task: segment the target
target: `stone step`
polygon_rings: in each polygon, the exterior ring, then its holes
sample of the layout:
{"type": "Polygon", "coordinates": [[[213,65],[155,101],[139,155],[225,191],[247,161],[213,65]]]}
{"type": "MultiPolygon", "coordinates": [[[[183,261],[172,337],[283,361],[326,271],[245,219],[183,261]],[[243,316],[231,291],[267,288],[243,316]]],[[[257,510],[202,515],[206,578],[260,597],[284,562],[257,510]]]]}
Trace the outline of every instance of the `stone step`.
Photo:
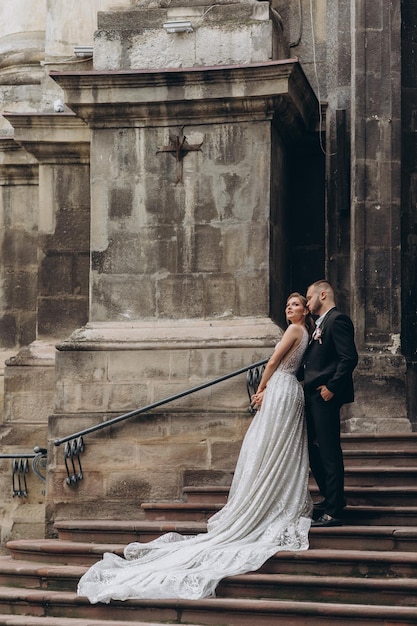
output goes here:
{"type": "MultiPolygon", "coordinates": [[[[264,599],[330,602],[334,601],[359,604],[391,604],[397,606],[417,606],[417,578],[371,578],[363,577],[298,575],[281,573],[272,574],[249,573],[224,579],[216,590],[216,597],[239,598],[260,598],[264,599]]],[[[67,592],[75,592],[78,581],[87,568],[80,566],[51,566],[30,562],[17,562],[10,559],[0,559],[0,587],[23,587],[27,590],[34,589],[67,592]]]]}
{"type": "Polygon", "coordinates": [[[361,450],[365,451],[374,450],[384,450],[409,451],[415,454],[417,450],[417,432],[411,433],[343,433],[341,436],[342,447],[344,452],[348,450],[361,450]]]}
{"type": "Polygon", "coordinates": [[[329,528],[312,528],[309,535],[310,549],[364,550],[408,552],[417,553],[417,526],[354,526],[344,525],[344,526],[329,528]]]}
{"type": "Polygon", "coordinates": [[[417,606],[417,578],[359,578],[336,576],[299,576],[283,574],[245,574],[224,579],[216,589],[216,597],[241,598],[259,598],[290,601],[315,602],[328,602],[400,606],[417,606]]]}
{"type": "Polygon", "coordinates": [[[183,487],[183,494],[189,504],[205,502],[207,504],[225,504],[227,500],[229,492],[229,486],[205,486],[199,487],[195,486],[183,487]]]}
{"type": "MultiPolygon", "coordinates": [[[[411,506],[417,502],[417,488],[410,489],[392,488],[374,488],[346,488],[345,493],[348,504],[344,513],[345,520],[349,523],[387,525],[412,525],[416,524],[417,507],[411,506]]],[[[201,522],[206,521],[221,508],[221,504],[208,504],[204,502],[185,503],[181,502],[169,503],[145,503],[141,505],[147,521],[162,522],[196,521],[201,522]]],[[[320,497],[317,488],[312,491],[313,498],[316,500],[320,497]]]]}
{"type": "Polygon", "coordinates": [[[345,491],[346,499],[351,506],[362,505],[401,507],[414,506],[417,502],[417,486],[412,487],[408,486],[397,486],[393,487],[387,486],[375,487],[377,486],[365,487],[367,486],[356,487],[346,486],[345,491]]]}
{"type": "MultiPolygon", "coordinates": [[[[393,467],[385,465],[366,465],[362,467],[350,466],[345,468],[345,489],[354,491],[356,487],[364,488],[375,487],[377,490],[386,487],[396,487],[398,492],[402,493],[406,490],[407,494],[410,488],[411,497],[414,498],[417,492],[417,467],[393,467]]],[[[204,502],[209,505],[216,504],[225,504],[227,500],[229,492],[229,486],[187,486],[183,488],[183,495],[187,502],[191,504],[204,502]]],[[[313,477],[310,476],[309,482],[312,493],[317,492],[317,486],[313,477]]]]}
{"type": "MultiPolygon", "coordinates": [[[[100,620],[88,618],[76,618],[54,617],[23,615],[18,615],[0,614],[0,626],[109,626],[108,620],[100,620]]],[[[112,620],[110,623],[113,626],[126,626],[127,624],[131,626],[167,626],[167,623],[143,621],[119,621],[112,620]]],[[[204,626],[202,625],[192,625],[195,626],[204,626]]]]}
{"type": "Polygon", "coordinates": [[[145,513],[146,520],[153,521],[205,521],[215,513],[222,508],[223,504],[219,503],[209,504],[201,501],[192,503],[180,502],[144,503],[140,506],[145,513]]]}
{"type": "Polygon", "coordinates": [[[345,467],[345,486],[349,488],[352,487],[399,487],[403,488],[414,487],[417,483],[417,467],[397,467],[377,465],[378,466],[369,466],[355,467],[349,466],[345,467]]]}
{"type": "Polygon", "coordinates": [[[50,564],[39,561],[38,562],[27,560],[16,559],[9,556],[2,556],[0,559],[0,586],[30,589],[49,589],[57,591],[76,591],[77,584],[79,579],[82,575],[88,569],[87,565],[80,565],[50,564]]]}
{"type": "Polygon", "coordinates": [[[0,614],[31,615],[57,620],[55,626],[61,626],[60,619],[71,619],[84,619],[89,626],[102,620],[115,625],[122,615],[126,624],[138,624],[149,622],[154,626],[169,623],[200,625],[245,626],[275,626],[281,624],[286,626],[315,625],[350,626],[357,622],[364,626],[380,626],[386,624],[401,626],[416,624],[416,607],[360,604],[305,602],[286,600],[263,600],[224,598],[219,597],[196,601],[188,600],[134,600],[91,605],[86,598],[81,598],[70,592],[57,592],[46,590],[27,590],[0,587],[0,614]]]}
{"type": "Polygon", "coordinates": [[[352,449],[345,449],[343,453],[345,468],[354,467],[378,466],[399,467],[417,467],[417,448],[408,450],[402,449],[377,449],[372,450],[352,449]]]}
{"type": "MultiPolygon", "coordinates": [[[[372,550],[324,548],[312,548],[306,551],[298,552],[280,552],[266,562],[261,569],[261,573],[281,573],[307,575],[329,575],[329,563],[331,563],[331,574],[337,576],[378,576],[417,577],[417,552],[394,550],[387,551],[379,550],[372,550]]],[[[25,565],[19,561],[31,562],[36,564],[80,566],[88,566],[101,559],[104,552],[112,552],[123,556],[123,545],[78,543],[55,540],[42,540],[42,552],[36,551],[36,546],[39,542],[27,540],[22,540],[14,542],[9,542],[7,546],[13,559],[5,563],[9,569],[13,567],[11,561],[15,560],[18,568],[24,569],[25,565]]],[[[314,529],[320,531],[324,535],[323,529],[314,529]]],[[[324,529],[329,531],[334,529],[324,529]]]]}
{"type": "Polygon", "coordinates": [[[344,511],[344,522],[349,525],[390,526],[407,526],[414,527],[417,519],[417,506],[380,506],[374,505],[370,506],[366,505],[356,505],[354,506],[347,506],[344,511]]]}
{"type": "Polygon", "coordinates": [[[417,553],[411,552],[359,550],[312,549],[300,552],[279,552],[270,559],[260,568],[258,573],[269,574],[289,574],[319,576],[342,576],[372,578],[384,577],[401,578],[417,578],[417,553]]]}
{"type": "MultiPolygon", "coordinates": [[[[116,543],[125,544],[136,541],[144,542],[154,539],[167,532],[176,532],[186,535],[193,535],[204,532],[207,526],[205,522],[183,523],[132,521],[73,520],[56,522],[55,526],[60,540],[73,542],[116,543]]],[[[344,525],[340,527],[328,528],[311,528],[309,539],[311,548],[365,549],[378,550],[417,551],[417,527],[407,526],[374,526],[344,525]]]]}
{"type": "MultiPolygon", "coordinates": [[[[355,486],[345,485],[345,495],[348,505],[353,507],[358,506],[375,506],[398,507],[411,507],[417,503],[417,486],[355,486]]],[[[320,496],[317,486],[312,485],[310,489],[313,500],[317,500],[320,496]]]]}
{"type": "Polygon", "coordinates": [[[46,539],[42,540],[17,540],[9,541],[6,546],[13,559],[29,561],[39,563],[69,565],[84,565],[89,566],[93,563],[102,558],[103,552],[111,552],[122,556],[123,552],[124,544],[93,543],[71,542],[54,539],[46,539]]]}
{"type": "Polygon", "coordinates": [[[146,542],[155,539],[166,532],[177,532],[184,535],[194,535],[206,531],[207,525],[205,521],[173,521],[167,522],[136,520],[117,521],[107,520],[71,520],[55,522],[54,527],[58,534],[58,538],[65,541],[75,541],[101,543],[114,543],[127,544],[135,541],[146,542]]]}

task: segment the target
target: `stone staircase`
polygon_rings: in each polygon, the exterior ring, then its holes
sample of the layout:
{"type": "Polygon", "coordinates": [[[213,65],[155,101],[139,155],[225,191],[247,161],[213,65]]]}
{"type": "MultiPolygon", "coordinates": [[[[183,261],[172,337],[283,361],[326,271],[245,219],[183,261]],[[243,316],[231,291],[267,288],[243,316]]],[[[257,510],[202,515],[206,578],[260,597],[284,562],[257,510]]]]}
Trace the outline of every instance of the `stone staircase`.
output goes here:
{"type": "Polygon", "coordinates": [[[146,520],[128,521],[103,521],[79,520],[56,522],[57,539],[11,541],[7,545],[8,553],[0,557],[0,626],[160,626],[168,624],[214,625],[219,626],[326,625],[395,626],[417,624],[417,434],[399,435],[344,435],[343,440],[346,469],[346,525],[329,529],[315,528],[310,532],[310,550],[298,553],[277,553],[259,571],[225,579],[219,584],[217,597],[200,601],[178,600],[142,600],[93,605],[75,594],[77,581],[88,566],[100,558],[104,550],[121,554],[125,544],[131,541],[146,541],[173,530],[186,534],[204,532],[207,518],[224,504],[229,489],[221,485],[200,486],[201,473],[186,472],[183,502],[143,504],[146,520]]]}

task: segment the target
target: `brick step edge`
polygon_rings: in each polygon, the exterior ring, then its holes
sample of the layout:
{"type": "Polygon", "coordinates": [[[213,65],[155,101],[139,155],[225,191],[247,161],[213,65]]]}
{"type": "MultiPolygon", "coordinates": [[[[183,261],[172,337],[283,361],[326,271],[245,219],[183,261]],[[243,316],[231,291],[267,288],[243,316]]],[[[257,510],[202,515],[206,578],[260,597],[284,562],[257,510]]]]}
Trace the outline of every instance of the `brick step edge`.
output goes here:
{"type": "MultiPolygon", "coordinates": [[[[180,522],[148,521],[144,520],[132,521],[127,520],[123,521],[99,520],[90,520],[72,520],[56,522],[54,526],[58,532],[69,531],[80,532],[89,531],[93,533],[108,532],[137,532],[142,533],[148,530],[151,532],[160,531],[161,533],[176,532],[183,534],[199,532],[206,532],[207,522],[180,522]]],[[[311,532],[318,533],[343,534],[356,535],[369,534],[386,537],[417,538],[417,526],[391,525],[380,526],[358,525],[347,525],[329,528],[312,528],[311,532]]],[[[409,514],[415,513],[417,523],[417,507],[413,507],[409,514]]],[[[354,510],[361,510],[367,507],[346,507],[354,510]]],[[[16,544],[20,540],[14,540],[16,544]]],[[[382,508],[385,512],[385,507],[377,507],[382,508]]]]}
{"type": "Polygon", "coordinates": [[[79,532],[88,531],[100,533],[101,532],[129,532],[133,533],[138,532],[142,533],[148,529],[151,532],[160,531],[161,533],[176,532],[183,534],[198,532],[204,532],[207,526],[207,522],[179,521],[157,521],[135,520],[84,520],[62,520],[54,523],[54,529],[59,532],[72,531],[75,533],[79,532]]]}
{"type": "MultiPolygon", "coordinates": [[[[197,618],[198,613],[209,613],[213,616],[217,612],[221,612],[227,624],[227,615],[233,613],[258,616],[268,616],[272,619],[287,616],[335,619],[366,619],[370,624],[372,620],[379,626],[386,620],[391,620],[396,624],[416,624],[416,607],[378,605],[322,603],[275,600],[262,600],[217,598],[197,600],[128,600],[123,602],[115,601],[105,607],[109,612],[109,625],[111,622],[111,609],[116,610],[121,607],[132,608],[136,607],[165,609],[171,612],[176,611],[181,623],[186,623],[187,611],[191,612],[193,616],[197,618]]],[[[86,607],[91,606],[87,599],[68,592],[56,592],[32,589],[27,591],[28,600],[31,606],[38,606],[47,607],[51,617],[54,606],[73,606],[86,607]]],[[[25,600],[25,591],[21,589],[13,589],[0,587],[0,603],[9,601],[14,602],[25,600]]],[[[59,617],[55,617],[57,623],[53,626],[60,626],[59,617]]],[[[86,624],[92,626],[91,618],[86,624]]],[[[69,622],[70,626],[75,622],[69,622]]]]}
{"type": "MultiPolygon", "coordinates": [[[[278,551],[271,559],[312,560],[326,561],[330,563],[335,561],[364,562],[368,560],[373,562],[386,563],[417,564],[417,552],[365,550],[335,549],[318,548],[295,552],[287,551],[278,551]]],[[[7,546],[13,557],[16,552],[22,555],[47,554],[52,558],[61,554],[89,554],[99,559],[105,551],[117,554],[123,554],[124,545],[110,544],[98,544],[62,541],[54,539],[47,540],[19,540],[8,542],[7,546]]],[[[17,563],[20,559],[15,559],[17,563]]]]}
{"type": "MultiPolygon", "coordinates": [[[[380,591],[413,591],[417,600],[417,578],[404,577],[400,578],[375,577],[369,578],[365,576],[340,576],[274,573],[266,574],[249,572],[241,575],[226,577],[220,582],[219,587],[248,586],[286,586],[291,588],[295,586],[304,586],[322,588],[328,587],[334,590],[343,588],[380,591]]],[[[29,561],[16,561],[10,557],[2,557],[0,561],[0,569],[2,574],[10,575],[17,574],[23,577],[53,578],[57,579],[62,578],[74,581],[75,586],[79,579],[87,570],[87,566],[77,566],[53,565],[47,566],[29,561]]],[[[15,588],[12,585],[3,585],[3,589],[15,588]]],[[[61,591],[47,590],[52,593],[68,593],[61,591]]],[[[28,593],[32,590],[44,590],[36,587],[31,587],[28,593]]]]}
{"type": "Polygon", "coordinates": [[[342,433],[341,436],[342,447],[344,452],[349,449],[373,450],[388,449],[396,449],[400,451],[405,450],[416,450],[417,436],[417,432],[391,433],[393,432],[379,433],[342,433]]]}
{"type": "Polygon", "coordinates": [[[218,587],[227,588],[235,586],[255,586],[288,587],[291,589],[294,587],[306,586],[310,588],[314,587],[320,590],[327,587],[334,591],[342,589],[353,589],[357,588],[361,590],[378,592],[391,591],[399,592],[403,591],[410,592],[414,592],[415,601],[417,604],[417,578],[377,578],[338,576],[317,576],[305,574],[267,574],[249,573],[223,578],[218,587]]]}
{"type": "MultiPolygon", "coordinates": [[[[41,616],[41,617],[26,615],[16,615],[0,614],[0,626],[111,626],[168,626],[167,623],[161,623],[138,621],[125,621],[105,620],[77,618],[51,617],[41,616]]],[[[193,624],[193,626],[202,626],[204,625],[193,624]]]]}

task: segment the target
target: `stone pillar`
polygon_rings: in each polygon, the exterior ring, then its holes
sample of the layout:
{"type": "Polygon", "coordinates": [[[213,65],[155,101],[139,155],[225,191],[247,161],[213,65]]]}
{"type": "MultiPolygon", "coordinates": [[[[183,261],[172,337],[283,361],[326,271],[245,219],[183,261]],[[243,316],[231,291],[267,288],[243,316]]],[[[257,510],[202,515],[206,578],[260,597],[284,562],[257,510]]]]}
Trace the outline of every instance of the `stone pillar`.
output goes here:
{"type": "Polygon", "coordinates": [[[72,113],[31,115],[7,114],[6,118],[14,128],[15,140],[37,159],[39,166],[39,220],[38,224],[39,242],[38,260],[39,264],[39,276],[37,292],[37,339],[61,339],[88,320],[90,236],[90,200],[89,169],[90,135],[87,126],[72,113]]]}
{"type": "Polygon", "coordinates": [[[0,139],[0,213],[1,227],[0,231],[2,256],[1,263],[1,284],[0,347],[9,351],[33,341],[36,337],[36,287],[38,274],[37,257],[38,231],[38,165],[35,159],[28,154],[11,138],[0,139]]]}
{"type": "MultiPolygon", "coordinates": [[[[15,317],[15,326],[21,334],[26,327],[26,335],[15,338],[19,352],[7,359],[4,376],[4,406],[3,427],[0,436],[3,452],[32,452],[35,445],[46,447],[48,435],[48,417],[54,411],[55,389],[55,342],[88,320],[88,306],[90,210],[89,203],[89,131],[86,125],[73,114],[37,115],[7,114],[7,119],[14,129],[15,141],[9,140],[9,151],[20,156],[20,167],[3,166],[3,183],[14,187],[2,195],[5,224],[4,244],[6,275],[2,282],[6,287],[5,301],[14,307],[2,320],[12,322],[11,312],[15,317]],[[17,173],[21,185],[24,180],[24,187],[19,189],[17,173]],[[37,186],[29,187],[30,181],[37,186]]],[[[5,508],[1,512],[1,542],[16,536],[45,536],[45,508],[41,482],[30,473],[28,498],[8,501],[5,497],[5,508]]],[[[11,494],[10,474],[6,473],[1,484],[2,494],[11,494]]]]}
{"type": "Polygon", "coordinates": [[[352,310],[356,325],[357,340],[362,356],[357,375],[357,407],[362,407],[363,415],[355,414],[354,427],[381,430],[410,430],[410,424],[406,415],[405,366],[401,351],[401,314],[400,163],[401,130],[400,123],[400,32],[401,24],[399,0],[387,3],[382,0],[352,1],[354,37],[352,55],[352,250],[351,258],[352,278],[352,310]]]}

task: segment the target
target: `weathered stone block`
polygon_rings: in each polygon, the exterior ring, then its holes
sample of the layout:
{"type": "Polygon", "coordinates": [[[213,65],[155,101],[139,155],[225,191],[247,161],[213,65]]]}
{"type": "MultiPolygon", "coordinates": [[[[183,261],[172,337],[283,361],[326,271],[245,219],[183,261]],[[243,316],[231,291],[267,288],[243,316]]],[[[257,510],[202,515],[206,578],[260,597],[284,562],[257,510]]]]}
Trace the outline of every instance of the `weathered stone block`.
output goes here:
{"type": "Polygon", "coordinates": [[[86,376],[93,382],[103,382],[107,380],[108,372],[108,362],[109,356],[107,352],[99,351],[82,351],[82,352],[67,350],[58,351],[56,361],[56,374],[57,380],[61,382],[68,381],[81,382],[85,380],[86,376]]]}
{"type": "Polygon", "coordinates": [[[5,423],[40,421],[46,422],[54,404],[54,392],[38,392],[34,390],[29,390],[25,393],[21,393],[5,397],[4,414],[4,419],[5,423]]]}
{"type": "Polygon", "coordinates": [[[52,366],[46,367],[36,366],[38,367],[20,367],[11,365],[7,365],[4,374],[5,394],[22,393],[26,393],[34,389],[40,392],[54,392],[55,374],[52,366]]]}
{"type": "Polygon", "coordinates": [[[192,256],[193,260],[192,269],[193,272],[219,272],[222,265],[221,256],[222,258],[222,233],[220,227],[208,225],[196,225],[194,232],[193,245],[194,250],[192,256]]]}
{"type": "Polygon", "coordinates": [[[7,266],[19,267],[32,266],[37,267],[37,236],[32,232],[26,232],[25,230],[16,228],[11,230],[5,230],[3,237],[3,257],[5,260],[7,266]]]}
{"type": "Polygon", "coordinates": [[[178,275],[161,279],[158,283],[158,313],[160,317],[173,318],[205,318],[203,283],[201,277],[197,275],[176,274],[178,275]]]}
{"type": "Polygon", "coordinates": [[[50,337],[64,337],[77,328],[84,325],[87,321],[88,317],[88,302],[86,297],[74,295],[70,296],[65,295],[59,296],[55,296],[48,297],[38,297],[38,330],[39,336],[50,337]]]}
{"type": "Polygon", "coordinates": [[[154,281],[147,276],[136,276],[135,281],[130,274],[116,276],[98,275],[92,274],[92,302],[90,314],[95,320],[104,321],[118,319],[145,319],[154,317],[156,312],[156,289],[154,281]],[[129,283],[129,289],[126,291],[126,283],[129,283]]]}
{"type": "Polygon", "coordinates": [[[146,384],[130,383],[118,384],[114,383],[111,387],[107,409],[111,411],[123,412],[127,412],[146,405],[148,400],[148,387],[146,384]]]}
{"type": "Polygon", "coordinates": [[[139,351],[129,350],[127,351],[110,353],[108,357],[108,376],[109,380],[116,383],[121,382],[135,382],[140,384],[144,382],[148,379],[166,379],[170,378],[173,367],[173,359],[176,363],[175,374],[178,378],[184,377],[188,377],[188,362],[187,353],[182,351],[175,352],[165,351],[161,352],[149,350],[139,351]]]}
{"type": "Polygon", "coordinates": [[[37,273],[32,268],[27,271],[16,271],[8,269],[4,274],[3,281],[3,290],[4,296],[10,308],[15,311],[21,310],[24,311],[36,311],[36,301],[37,273]]]}
{"type": "Polygon", "coordinates": [[[238,313],[238,303],[236,289],[236,282],[234,276],[218,275],[210,275],[204,276],[204,301],[208,310],[211,311],[214,316],[218,318],[236,316],[238,313]]]}
{"type": "Polygon", "coordinates": [[[190,67],[196,65],[205,65],[212,66],[220,64],[245,63],[272,58],[272,23],[269,19],[269,6],[267,2],[246,5],[239,2],[231,6],[215,4],[209,13],[205,7],[196,5],[192,7],[137,9],[131,11],[99,13],[99,28],[95,35],[95,46],[94,63],[95,69],[126,69],[140,67],[190,67]],[[166,32],[162,26],[166,21],[188,18],[193,24],[193,32],[172,35],[166,32]]]}
{"type": "Polygon", "coordinates": [[[251,273],[245,273],[238,282],[239,315],[246,316],[258,315],[263,316],[268,314],[269,305],[268,304],[269,289],[267,277],[268,271],[266,268],[264,269],[255,270],[251,273]]]}
{"type": "Polygon", "coordinates": [[[19,333],[16,316],[10,313],[3,315],[0,319],[0,338],[1,346],[6,349],[14,347],[18,343],[19,333]]]}
{"type": "Polygon", "coordinates": [[[394,352],[395,346],[393,346],[393,354],[380,353],[370,354],[360,353],[358,366],[354,372],[355,394],[355,403],[343,407],[343,431],[348,432],[358,431],[367,432],[381,432],[395,430],[399,432],[409,432],[410,424],[406,414],[404,403],[398,400],[405,398],[405,385],[404,358],[394,352]],[[391,427],[387,426],[391,419],[391,427]]]}
{"type": "MultiPolygon", "coordinates": [[[[391,207],[383,204],[375,203],[366,207],[366,222],[365,226],[366,230],[366,237],[369,247],[378,247],[388,248],[391,240],[391,234],[387,226],[387,221],[389,217],[391,207]]],[[[386,265],[382,265],[381,268],[386,268],[386,265]]]]}

